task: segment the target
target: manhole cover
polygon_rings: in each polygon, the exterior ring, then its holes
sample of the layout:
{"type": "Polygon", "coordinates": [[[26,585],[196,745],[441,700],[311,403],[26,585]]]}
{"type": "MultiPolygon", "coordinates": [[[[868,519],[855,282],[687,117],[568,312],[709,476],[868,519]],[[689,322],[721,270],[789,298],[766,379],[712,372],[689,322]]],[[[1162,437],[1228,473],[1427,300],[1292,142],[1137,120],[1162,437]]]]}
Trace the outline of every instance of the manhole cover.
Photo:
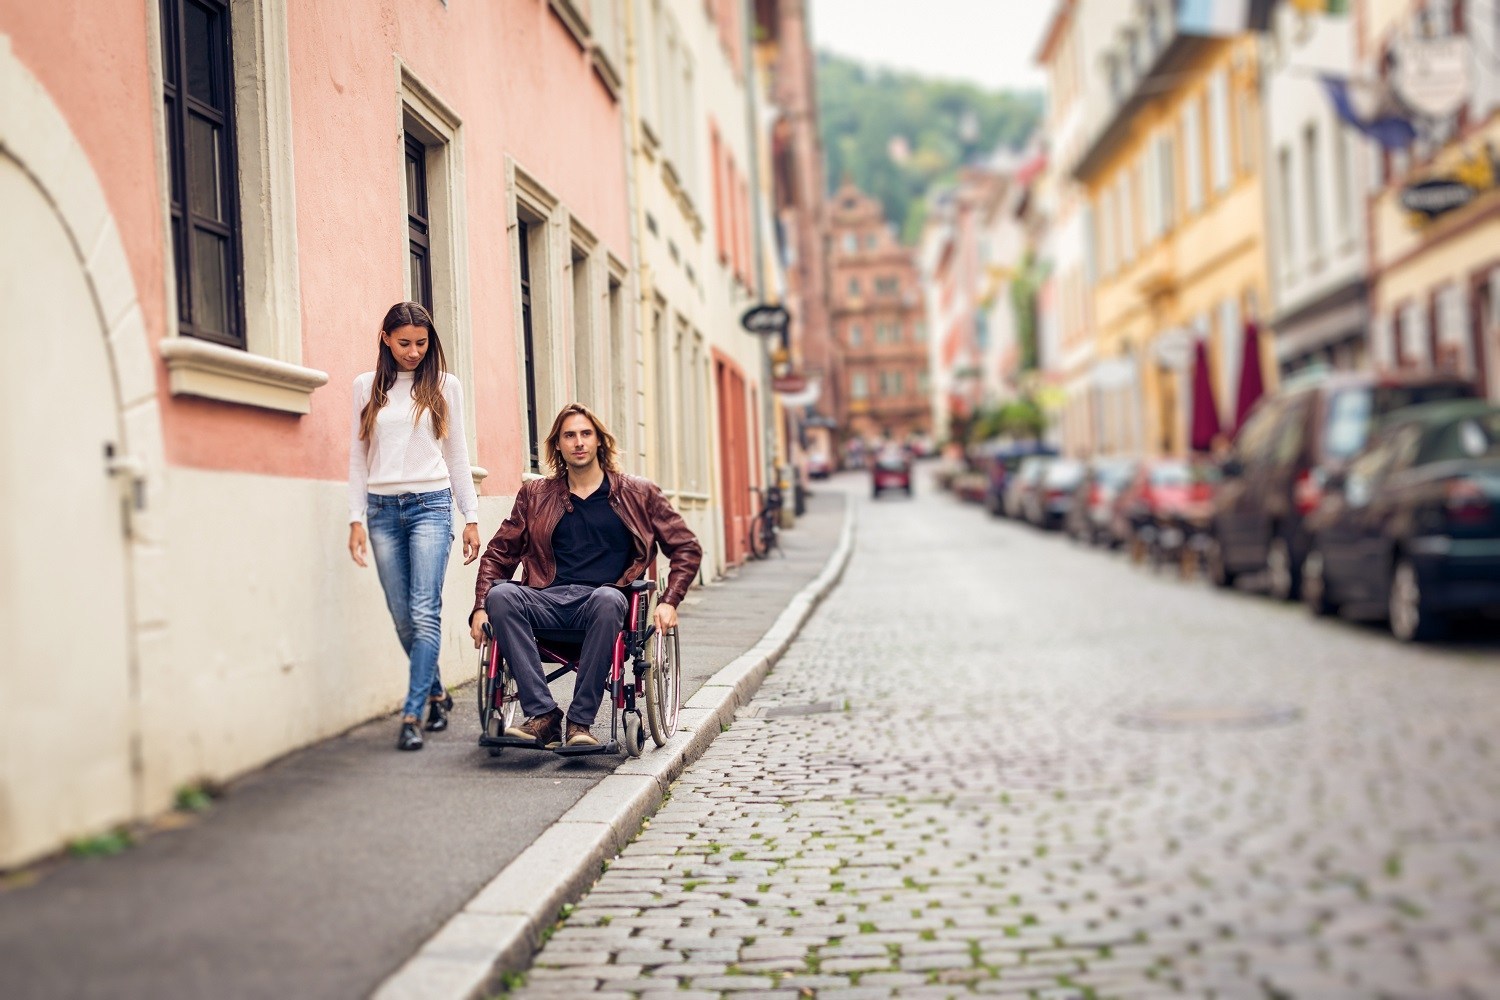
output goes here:
{"type": "Polygon", "coordinates": [[[1149,730],[1230,729],[1264,728],[1291,724],[1301,718],[1300,709],[1291,705],[1263,703],[1226,704],[1173,702],[1147,705],[1131,710],[1118,717],[1117,722],[1124,727],[1149,730]]]}

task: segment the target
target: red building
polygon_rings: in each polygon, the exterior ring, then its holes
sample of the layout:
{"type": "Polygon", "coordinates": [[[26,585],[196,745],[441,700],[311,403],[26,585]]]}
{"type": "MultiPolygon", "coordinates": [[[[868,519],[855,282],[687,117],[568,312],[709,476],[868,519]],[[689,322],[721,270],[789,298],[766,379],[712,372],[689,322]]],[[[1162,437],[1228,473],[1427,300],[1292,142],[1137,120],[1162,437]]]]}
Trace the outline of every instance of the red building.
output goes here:
{"type": "Polygon", "coordinates": [[[837,417],[842,442],[890,440],[900,442],[931,436],[932,420],[929,393],[925,315],[913,251],[896,240],[879,202],[847,182],[832,196],[830,210],[831,283],[830,294],[833,330],[843,360],[837,417]]]}

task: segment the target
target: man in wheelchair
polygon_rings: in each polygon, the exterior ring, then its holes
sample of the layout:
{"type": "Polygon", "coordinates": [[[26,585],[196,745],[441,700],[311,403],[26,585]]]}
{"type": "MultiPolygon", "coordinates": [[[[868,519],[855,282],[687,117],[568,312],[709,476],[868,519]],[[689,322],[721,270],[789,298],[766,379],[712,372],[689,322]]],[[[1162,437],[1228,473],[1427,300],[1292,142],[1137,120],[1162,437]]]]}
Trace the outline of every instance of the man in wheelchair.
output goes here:
{"type": "Polygon", "coordinates": [[[523,483],[512,509],[481,557],[470,625],[476,648],[482,644],[486,622],[514,674],[524,721],[504,731],[506,736],[550,745],[598,746],[590,730],[601,701],[615,641],[629,604],[623,588],[646,575],[658,548],[670,559],[669,576],[655,610],[655,628],[664,633],[677,625],[677,608],[698,570],[702,554],[697,539],[654,482],[619,472],[616,441],[601,421],[585,404],[569,403],[557,416],[545,441],[545,458],[552,476],[523,483]],[[572,631],[582,635],[576,682],[563,733],[563,715],[547,685],[535,638],[536,631],[572,631]],[[523,569],[519,584],[510,580],[518,564],[523,569]]]}

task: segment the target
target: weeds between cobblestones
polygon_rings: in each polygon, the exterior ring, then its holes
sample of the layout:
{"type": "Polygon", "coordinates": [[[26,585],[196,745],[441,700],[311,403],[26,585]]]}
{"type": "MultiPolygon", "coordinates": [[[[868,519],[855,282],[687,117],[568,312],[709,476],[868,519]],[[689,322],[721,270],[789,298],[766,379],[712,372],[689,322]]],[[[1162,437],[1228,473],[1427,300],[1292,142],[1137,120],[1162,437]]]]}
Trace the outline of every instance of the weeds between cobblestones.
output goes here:
{"type": "MultiPolygon", "coordinates": [[[[1485,732],[1499,722],[1500,676],[1431,660],[1343,629],[1321,650],[1307,632],[1249,601],[1131,575],[1115,580],[1108,605],[1079,602],[1076,559],[1093,558],[1027,534],[997,534],[1017,584],[997,594],[985,545],[939,521],[884,531],[865,524],[861,537],[899,540],[857,552],[849,573],[741,716],[673,786],[670,798],[571,913],[563,914],[525,981],[504,983],[514,998],[961,997],[1481,998],[1500,995],[1500,785],[1485,732]],[[1114,724],[1124,705],[1192,690],[1246,698],[1263,690],[1302,707],[1300,723],[1265,730],[1147,732],[1114,724]],[[1183,606],[1159,621],[1165,596],[1183,606]],[[826,704],[841,709],[800,715],[798,709],[826,704]]],[[[871,517],[899,516],[881,504],[871,517]]]]}

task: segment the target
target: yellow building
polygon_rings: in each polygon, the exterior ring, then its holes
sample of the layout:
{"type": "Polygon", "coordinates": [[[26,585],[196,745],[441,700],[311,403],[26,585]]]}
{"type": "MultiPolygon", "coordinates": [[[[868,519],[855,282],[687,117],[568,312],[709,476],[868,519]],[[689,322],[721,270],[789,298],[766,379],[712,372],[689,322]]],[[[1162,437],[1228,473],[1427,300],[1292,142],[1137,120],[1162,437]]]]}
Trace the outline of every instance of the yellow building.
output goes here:
{"type": "MultiPolygon", "coordinates": [[[[1170,4],[1143,4],[1126,15],[1094,62],[1103,70],[1089,90],[1102,90],[1093,106],[1107,108],[1085,127],[1086,140],[1073,174],[1086,191],[1092,237],[1096,389],[1099,452],[1180,455],[1188,451],[1195,344],[1205,343],[1221,425],[1232,432],[1247,329],[1260,322],[1268,296],[1256,48],[1255,36],[1217,37],[1189,35],[1177,29],[1170,4]]],[[[1262,373],[1270,389],[1275,370],[1269,336],[1259,338],[1262,373]]]]}
{"type": "MultiPolygon", "coordinates": [[[[1424,123],[1418,142],[1407,151],[1380,153],[1370,211],[1372,350],[1378,369],[1451,372],[1472,380],[1493,399],[1500,399],[1500,114],[1500,69],[1492,55],[1496,29],[1484,20],[1493,18],[1493,4],[1425,5],[1414,0],[1380,0],[1367,5],[1360,20],[1360,51],[1368,73],[1385,64],[1392,48],[1427,39],[1470,39],[1474,47],[1473,77],[1450,115],[1424,123]]],[[[1388,80],[1399,90],[1400,80],[1388,80]]]]}

